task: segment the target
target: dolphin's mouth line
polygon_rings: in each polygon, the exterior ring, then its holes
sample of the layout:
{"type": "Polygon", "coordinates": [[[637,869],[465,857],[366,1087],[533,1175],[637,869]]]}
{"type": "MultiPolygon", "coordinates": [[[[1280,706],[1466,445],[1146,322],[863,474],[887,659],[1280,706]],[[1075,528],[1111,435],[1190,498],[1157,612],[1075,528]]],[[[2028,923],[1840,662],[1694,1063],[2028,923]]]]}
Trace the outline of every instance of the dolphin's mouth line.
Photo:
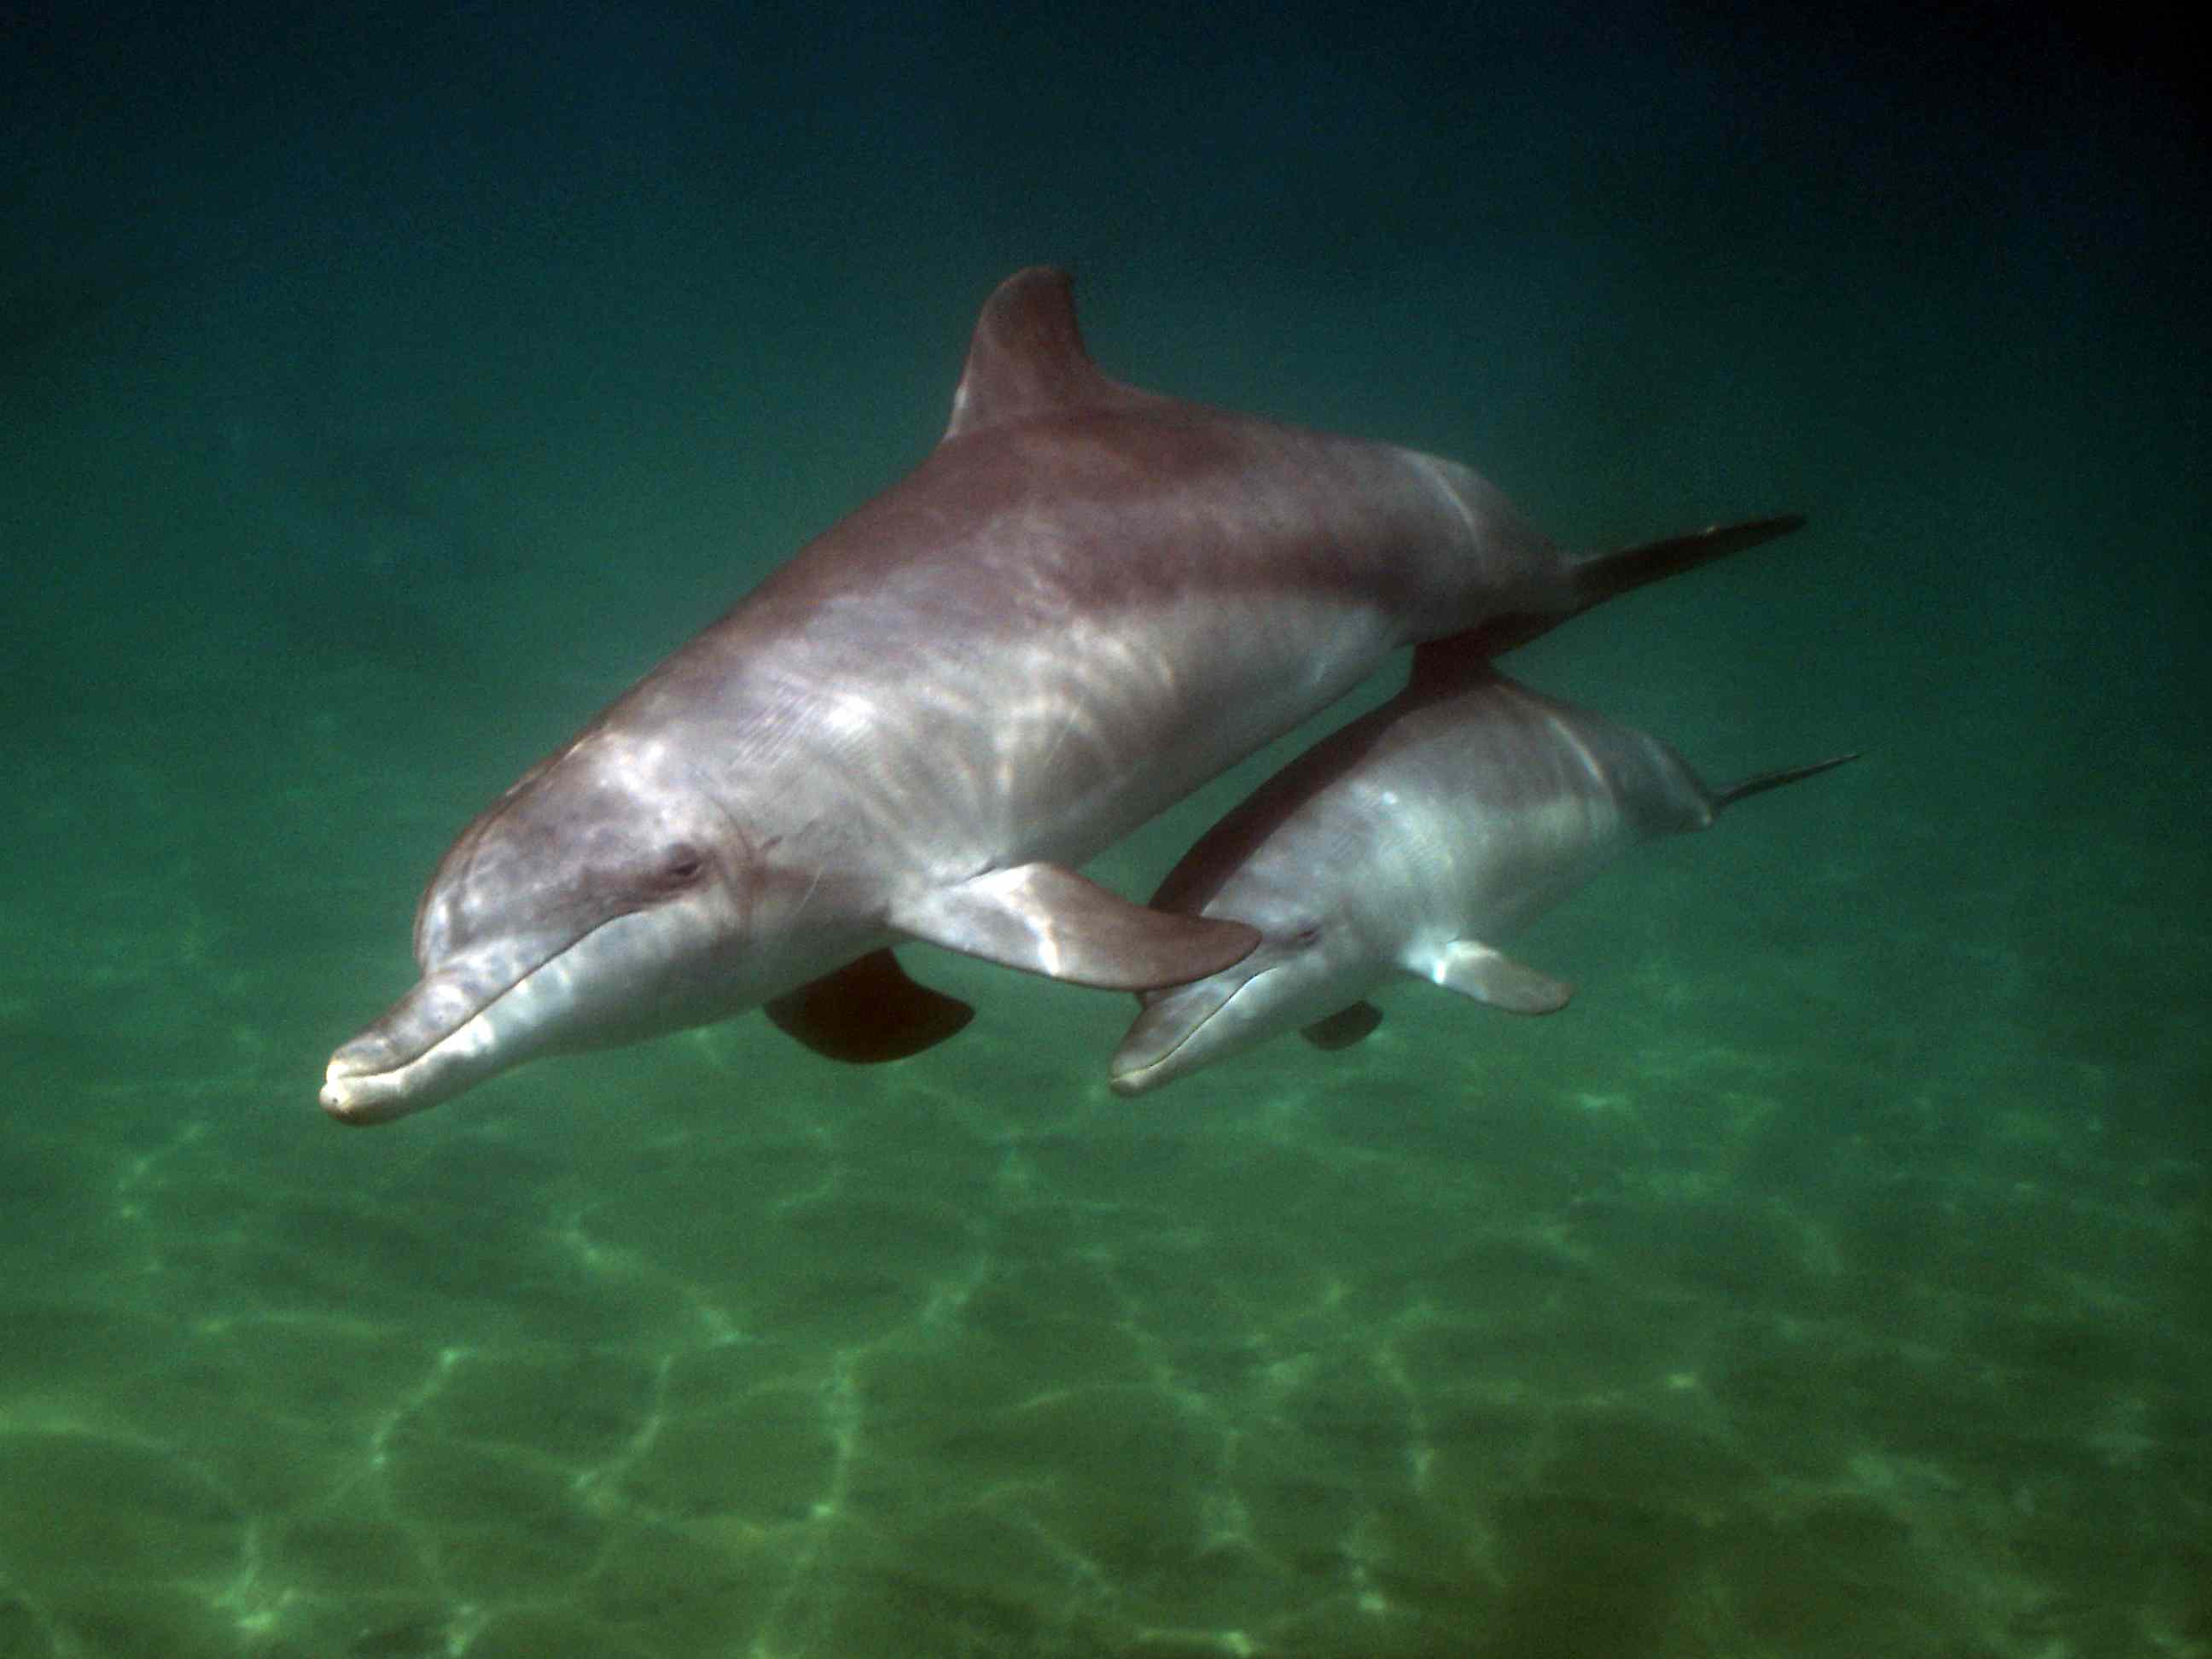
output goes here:
{"type": "Polygon", "coordinates": [[[528,967],[479,1001],[474,1001],[444,1026],[403,1056],[396,1056],[391,1063],[368,1069],[337,1073],[338,1056],[332,1057],[333,1074],[367,1078],[390,1075],[427,1059],[526,982],[574,949],[579,939],[528,967]]]}
{"type": "Polygon", "coordinates": [[[368,1064],[349,1058],[343,1048],[332,1056],[319,1100],[331,1117],[350,1127],[381,1124],[435,1103],[452,1091],[437,1089],[436,1079],[451,1066],[470,1074],[469,1060],[496,1050],[500,1040],[489,1020],[495,1011],[574,946],[571,945],[531,969],[461,1016],[404,1060],[391,1064],[368,1064]]]}
{"type": "Polygon", "coordinates": [[[431,1060],[474,1025],[606,927],[637,912],[635,908],[610,917],[525,968],[480,1000],[476,1000],[406,1054],[371,1066],[346,1060],[348,1044],[333,1055],[326,1076],[326,1084],[368,1081],[391,1078],[431,1060]]]}
{"type": "Polygon", "coordinates": [[[1200,1018],[1190,1024],[1173,1044],[1146,1059],[1141,1065],[1112,1070],[1109,1082],[1146,1077],[1172,1060],[1195,1039],[1198,1034],[1228,1010],[1239,996],[1270,973],[1285,964],[1272,962],[1245,977],[1200,1018]]]}

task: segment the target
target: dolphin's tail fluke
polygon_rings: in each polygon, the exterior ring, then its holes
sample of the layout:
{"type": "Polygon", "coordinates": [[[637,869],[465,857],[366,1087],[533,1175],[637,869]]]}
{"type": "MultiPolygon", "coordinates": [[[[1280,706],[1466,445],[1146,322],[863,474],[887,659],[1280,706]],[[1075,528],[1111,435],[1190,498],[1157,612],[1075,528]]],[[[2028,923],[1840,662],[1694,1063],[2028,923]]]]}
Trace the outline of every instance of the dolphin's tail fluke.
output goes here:
{"type": "Polygon", "coordinates": [[[1454,637],[1453,652],[1487,659],[1523,645],[1587,610],[1637,587],[1669,577],[1798,530],[1807,522],[1802,514],[1784,514],[1715,526],[1583,559],[1571,568],[1567,592],[1560,600],[1535,611],[1510,613],[1493,618],[1468,634],[1454,637]]]}
{"type": "Polygon", "coordinates": [[[1594,556],[1578,562],[1573,572],[1577,614],[1632,589],[1672,576],[1803,528],[1807,520],[1801,514],[1782,514],[1705,529],[1594,556]]]}
{"type": "Polygon", "coordinates": [[[1715,805],[1723,808],[1746,798],[1807,779],[1861,757],[1855,750],[1804,765],[1762,773],[1741,781],[1714,793],[1715,805]]]}

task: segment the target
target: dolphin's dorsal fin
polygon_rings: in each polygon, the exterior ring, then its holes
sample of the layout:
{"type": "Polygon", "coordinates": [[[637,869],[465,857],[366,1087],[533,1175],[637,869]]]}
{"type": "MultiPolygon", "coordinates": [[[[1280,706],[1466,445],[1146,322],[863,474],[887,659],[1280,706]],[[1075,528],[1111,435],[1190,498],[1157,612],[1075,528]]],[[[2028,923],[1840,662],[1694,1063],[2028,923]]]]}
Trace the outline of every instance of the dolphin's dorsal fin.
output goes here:
{"type": "Polygon", "coordinates": [[[1144,401],[1144,395],[1110,380],[1097,368],[1084,347],[1073,302],[1073,276],[1061,268],[1038,266],[1020,270],[999,285],[979,314],[944,441],[1059,410],[1144,401]]]}

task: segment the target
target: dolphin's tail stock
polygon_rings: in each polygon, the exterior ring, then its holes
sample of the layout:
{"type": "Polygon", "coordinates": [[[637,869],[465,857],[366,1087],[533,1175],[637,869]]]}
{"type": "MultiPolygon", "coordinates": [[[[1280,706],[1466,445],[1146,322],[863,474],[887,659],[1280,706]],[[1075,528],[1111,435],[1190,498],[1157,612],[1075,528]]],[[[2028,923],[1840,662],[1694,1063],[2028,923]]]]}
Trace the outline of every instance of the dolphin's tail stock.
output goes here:
{"type": "Polygon", "coordinates": [[[1746,798],[1809,778],[1861,757],[1855,750],[1807,764],[1756,775],[1712,793],[1716,808],[1723,808],[1746,798]]]}
{"type": "Polygon", "coordinates": [[[1517,612],[1498,617],[1453,641],[1456,649],[1470,648],[1483,657],[1498,655],[1532,641],[1572,617],[1616,596],[1796,531],[1807,523],[1802,514],[1782,514],[1708,528],[1583,559],[1571,568],[1569,588],[1561,603],[1536,612],[1517,612]]]}

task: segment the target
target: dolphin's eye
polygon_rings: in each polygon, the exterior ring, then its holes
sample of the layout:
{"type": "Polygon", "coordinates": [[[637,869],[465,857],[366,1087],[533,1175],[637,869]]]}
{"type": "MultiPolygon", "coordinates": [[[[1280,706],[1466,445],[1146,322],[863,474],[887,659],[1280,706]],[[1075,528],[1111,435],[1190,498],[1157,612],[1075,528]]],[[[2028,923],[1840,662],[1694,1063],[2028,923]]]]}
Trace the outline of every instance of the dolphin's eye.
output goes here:
{"type": "Polygon", "coordinates": [[[673,890],[690,885],[699,878],[706,866],[705,857],[697,848],[687,843],[679,843],[665,852],[653,874],[653,884],[660,889],[673,890]]]}

